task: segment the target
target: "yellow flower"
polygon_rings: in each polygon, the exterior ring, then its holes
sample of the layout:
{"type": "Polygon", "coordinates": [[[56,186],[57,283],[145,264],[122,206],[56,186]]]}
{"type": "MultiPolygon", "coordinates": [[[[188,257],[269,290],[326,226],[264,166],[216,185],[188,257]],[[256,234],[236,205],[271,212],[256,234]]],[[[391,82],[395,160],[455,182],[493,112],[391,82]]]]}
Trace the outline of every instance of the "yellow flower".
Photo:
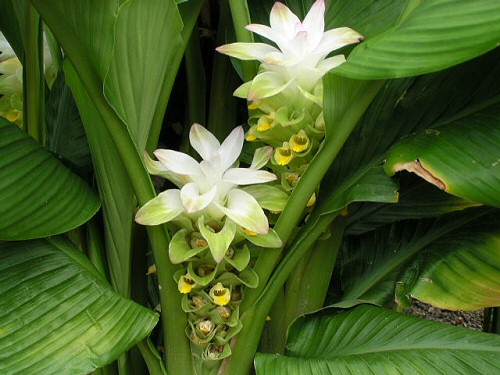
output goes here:
{"type": "Polygon", "coordinates": [[[228,304],[231,298],[231,293],[229,289],[224,287],[220,282],[211,288],[211,289],[209,293],[210,297],[213,299],[214,303],[220,306],[223,306],[228,304]]]}
{"type": "Polygon", "coordinates": [[[297,134],[292,135],[289,141],[290,146],[291,150],[297,153],[300,153],[308,150],[310,146],[310,142],[309,138],[305,132],[304,130],[300,130],[297,134]]]}
{"type": "Polygon", "coordinates": [[[189,293],[196,285],[195,281],[194,280],[189,274],[184,274],[186,275],[181,276],[178,282],[178,289],[180,293],[185,294],[189,293]]]}
{"type": "Polygon", "coordinates": [[[292,160],[294,156],[288,142],[284,142],[282,146],[283,147],[280,147],[276,148],[274,155],[274,159],[278,165],[285,165],[289,164],[292,160]]]}

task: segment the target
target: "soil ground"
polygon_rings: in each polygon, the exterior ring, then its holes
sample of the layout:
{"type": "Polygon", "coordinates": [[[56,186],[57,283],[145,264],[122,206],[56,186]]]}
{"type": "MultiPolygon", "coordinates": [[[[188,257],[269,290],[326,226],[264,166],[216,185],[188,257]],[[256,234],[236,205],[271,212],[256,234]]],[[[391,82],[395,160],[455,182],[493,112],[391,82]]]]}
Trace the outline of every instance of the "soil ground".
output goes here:
{"type": "Polygon", "coordinates": [[[440,309],[415,300],[411,308],[406,309],[405,312],[412,315],[426,319],[464,327],[476,330],[482,330],[483,326],[484,312],[483,310],[473,311],[453,311],[440,309]]]}

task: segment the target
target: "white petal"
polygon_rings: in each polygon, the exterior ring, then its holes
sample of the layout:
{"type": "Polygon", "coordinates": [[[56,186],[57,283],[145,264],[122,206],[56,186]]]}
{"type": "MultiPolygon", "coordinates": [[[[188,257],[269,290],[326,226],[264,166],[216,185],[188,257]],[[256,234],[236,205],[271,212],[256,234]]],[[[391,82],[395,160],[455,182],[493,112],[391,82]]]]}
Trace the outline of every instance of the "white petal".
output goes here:
{"type": "Polygon", "coordinates": [[[207,192],[200,195],[200,193],[198,185],[194,183],[190,183],[183,186],[183,187],[180,191],[180,197],[183,205],[188,213],[194,213],[204,209],[213,201],[216,195],[217,191],[215,186],[207,192]]]}
{"type": "Polygon", "coordinates": [[[287,40],[283,34],[280,34],[268,26],[259,24],[248,24],[245,28],[250,31],[257,34],[262,36],[267,39],[276,43],[280,49],[282,46],[287,44],[287,40]]]}
{"type": "Polygon", "coordinates": [[[299,19],[296,15],[291,12],[289,8],[280,2],[276,2],[273,7],[270,14],[270,25],[274,32],[284,35],[288,40],[292,39],[295,35],[297,28],[300,27],[301,23],[299,19]]]}
{"type": "Polygon", "coordinates": [[[200,125],[195,123],[191,127],[189,135],[189,139],[192,146],[198,153],[203,159],[209,159],[215,154],[216,154],[220,146],[220,143],[214,135],[204,127],[200,125]]]}
{"type": "Polygon", "coordinates": [[[253,169],[259,169],[265,166],[270,159],[273,154],[273,148],[270,146],[265,146],[259,148],[255,150],[254,154],[250,168],[253,169]]]}
{"type": "Polygon", "coordinates": [[[254,232],[261,234],[267,233],[269,229],[268,221],[266,216],[256,200],[249,194],[239,189],[231,189],[227,196],[227,202],[225,207],[218,205],[218,206],[229,218],[242,227],[254,232]]]}
{"type": "Polygon", "coordinates": [[[299,86],[306,91],[311,92],[313,91],[315,86],[318,84],[325,73],[321,70],[313,68],[301,68],[300,75],[297,79],[299,86]]]}
{"type": "Polygon", "coordinates": [[[284,54],[280,52],[269,53],[262,61],[265,64],[272,65],[285,66],[289,66],[294,65],[300,62],[300,58],[297,58],[296,56],[289,54],[284,54]]]}
{"type": "Polygon", "coordinates": [[[321,58],[325,57],[331,52],[347,45],[351,44],[356,43],[363,39],[362,35],[351,29],[346,27],[342,27],[326,31],[323,35],[323,37],[320,43],[314,52],[315,55],[321,56],[321,58]]]}
{"type": "Polygon", "coordinates": [[[241,153],[244,141],[244,131],[242,126],[238,126],[229,134],[220,147],[219,152],[221,167],[221,171],[224,171],[236,162],[241,153]]]}
{"type": "Polygon", "coordinates": [[[173,172],[178,174],[189,175],[194,175],[202,173],[198,163],[195,159],[188,155],[177,151],[171,150],[159,149],[153,152],[157,158],[165,167],[173,172]]]}
{"type": "Polygon", "coordinates": [[[221,46],[215,49],[219,52],[230,56],[235,57],[241,60],[257,60],[261,61],[269,53],[278,51],[275,47],[262,43],[244,43],[240,42],[221,46]]]}
{"type": "Polygon", "coordinates": [[[199,187],[205,190],[217,183],[222,177],[225,170],[222,165],[221,159],[219,155],[217,155],[210,160],[203,160],[200,164],[200,166],[203,171],[203,175],[198,182],[199,187]]]}
{"type": "Polygon", "coordinates": [[[237,185],[248,185],[260,183],[264,183],[276,180],[277,178],[275,174],[265,171],[246,168],[232,168],[227,170],[222,179],[225,182],[231,183],[237,185]]]}
{"type": "Polygon", "coordinates": [[[292,80],[287,81],[283,74],[276,72],[265,72],[257,75],[252,82],[252,86],[251,87],[248,94],[248,100],[252,101],[269,97],[277,94],[281,92],[289,86],[292,80]]]}
{"type": "Polygon", "coordinates": [[[307,33],[307,38],[309,43],[313,46],[317,46],[321,39],[323,35],[325,24],[324,25],[325,4],[324,0],[317,0],[313,5],[306,16],[303,22],[303,26],[307,33]]]}
{"type": "Polygon", "coordinates": [[[189,182],[184,175],[178,175],[167,168],[159,161],[153,160],[145,151],[144,155],[144,159],[145,165],[147,169],[150,174],[157,175],[167,179],[174,183],[177,187],[181,187],[187,182],[189,182]]]}
{"type": "Polygon", "coordinates": [[[317,68],[325,73],[338,66],[345,62],[346,60],[344,55],[338,55],[322,60],[317,66],[317,68]]]}
{"type": "Polygon", "coordinates": [[[156,197],[149,201],[136,212],[135,219],[136,222],[143,225],[156,225],[168,222],[174,219],[185,210],[181,202],[180,195],[180,191],[177,189],[170,189],[161,193],[156,197]]]}
{"type": "Polygon", "coordinates": [[[310,52],[314,46],[311,46],[308,40],[308,33],[305,31],[301,31],[297,33],[297,34],[294,38],[291,43],[294,47],[294,56],[303,60],[307,60],[307,58],[310,52]]]}

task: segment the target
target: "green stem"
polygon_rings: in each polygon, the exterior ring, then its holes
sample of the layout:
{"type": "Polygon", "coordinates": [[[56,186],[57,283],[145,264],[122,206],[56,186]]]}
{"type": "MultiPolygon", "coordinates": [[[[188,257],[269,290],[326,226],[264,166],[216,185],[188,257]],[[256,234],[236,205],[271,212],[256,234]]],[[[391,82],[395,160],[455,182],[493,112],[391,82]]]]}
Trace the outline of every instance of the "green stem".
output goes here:
{"type": "Polygon", "coordinates": [[[149,371],[149,375],[165,375],[167,374],[160,356],[153,346],[149,339],[145,339],[140,342],[137,345],[145,361],[149,371]]]}
{"type": "Polygon", "coordinates": [[[277,332],[275,336],[281,339],[278,345],[270,348],[269,352],[284,352],[285,346],[286,334],[289,326],[300,316],[311,313],[323,307],[329,286],[333,269],[335,265],[342,240],[346,221],[343,216],[338,216],[329,229],[331,232],[327,239],[318,239],[296,264],[294,269],[290,274],[285,287],[286,292],[284,303],[287,307],[282,322],[273,317],[271,323],[278,321],[281,331],[277,332]]]}
{"type": "MultiPolygon", "coordinates": [[[[293,191],[287,203],[274,228],[285,245],[302,217],[303,211],[309,199],[319,185],[321,181],[369,105],[382,86],[382,81],[356,81],[334,76],[325,81],[325,92],[338,91],[339,98],[334,105],[325,102],[325,120],[327,124],[326,137],[321,148],[318,152],[293,191]],[[328,131],[335,128],[334,134],[328,131]]],[[[281,257],[282,249],[266,249],[258,259],[255,266],[255,270],[259,277],[259,286],[248,291],[242,304],[242,311],[255,304],[266,284],[276,264],[281,257]]]]}
{"type": "Polygon", "coordinates": [[[223,374],[230,374],[232,375],[249,373],[255,356],[262,331],[264,327],[267,315],[281,290],[289,276],[294,270],[297,263],[329,225],[338,213],[332,213],[324,215],[316,215],[316,218],[312,218],[307,222],[301,235],[295,242],[269,281],[262,295],[262,298],[243,314],[241,318],[243,325],[242,331],[238,335],[232,355],[222,366],[223,374]]]}
{"type": "Polygon", "coordinates": [[[26,9],[25,32],[25,39],[24,44],[25,56],[23,69],[24,75],[24,121],[27,131],[38,143],[43,144],[44,138],[45,119],[44,102],[44,80],[42,56],[43,50],[42,25],[39,15],[33,6],[27,4],[26,9]]]}
{"type": "MultiPolygon", "coordinates": [[[[358,81],[332,75],[328,75],[324,82],[325,101],[324,114],[327,127],[326,138],[321,148],[305,172],[292,194],[284,210],[274,228],[285,244],[302,217],[304,207],[340,151],[362,116],[382,86],[382,81],[358,81]],[[335,128],[335,133],[329,130],[335,128]]],[[[320,214],[317,206],[315,211],[316,219],[310,218],[301,232],[308,235],[298,237],[276,271],[270,279],[276,264],[281,257],[282,249],[266,249],[257,260],[255,270],[259,277],[259,287],[247,291],[241,308],[243,328],[235,342],[232,356],[222,367],[229,374],[245,373],[249,371],[258,345],[265,318],[270,309],[275,298],[286,281],[287,273],[314,242],[335,217],[337,213],[324,209],[320,214]]]]}
{"type": "Polygon", "coordinates": [[[106,280],[110,280],[109,275],[103,242],[97,225],[94,217],[86,224],[87,228],[87,248],[88,256],[90,260],[94,266],[101,274],[106,280]]]}
{"type": "Polygon", "coordinates": [[[173,279],[173,275],[178,268],[171,263],[168,254],[168,249],[169,239],[165,234],[167,230],[165,227],[157,226],[147,227],[150,241],[153,251],[157,270],[157,274],[160,291],[162,318],[164,330],[164,342],[166,354],[168,371],[173,374],[191,374],[193,371],[190,344],[185,332],[185,328],[188,324],[187,317],[181,307],[181,295],[178,291],[177,286],[173,279]]]}
{"type": "MultiPolygon", "coordinates": [[[[229,0],[229,4],[232,16],[236,37],[238,42],[247,42],[249,43],[254,42],[253,36],[251,32],[244,28],[251,22],[247,0],[229,0]]],[[[243,78],[245,82],[253,79],[257,72],[257,65],[255,61],[243,61],[241,62],[243,73],[243,78]]]]}
{"type": "MultiPolygon", "coordinates": [[[[154,188],[133,141],[129,134],[126,126],[120,119],[105,98],[102,89],[102,83],[97,72],[88,59],[85,49],[81,48],[76,35],[68,30],[66,25],[58,19],[57,13],[44,6],[42,0],[31,0],[55,35],[69,58],[100,115],[123,162],[139,204],[143,205],[155,196],[154,188]]],[[[148,228],[148,233],[157,268],[157,274],[161,288],[160,293],[163,321],[164,337],[168,369],[173,374],[192,374],[192,361],[188,338],[184,332],[184,328],[187,324],[187,319],[181,307],[181,296],[178,292],[176,284],[173,280],[173,275],[177,268],[168,260],[168,248],[169,238],[165,228],[158,226],[148,228]]]]}

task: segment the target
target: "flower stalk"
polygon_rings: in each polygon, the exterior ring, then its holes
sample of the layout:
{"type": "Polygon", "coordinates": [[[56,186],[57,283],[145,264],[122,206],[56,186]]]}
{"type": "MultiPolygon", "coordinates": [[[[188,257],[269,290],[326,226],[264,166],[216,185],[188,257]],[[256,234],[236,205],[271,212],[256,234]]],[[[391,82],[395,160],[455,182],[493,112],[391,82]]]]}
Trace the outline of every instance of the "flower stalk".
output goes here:
{"type": "Polygon", "coordinates": [[[250,245],[257,244],[272,248],[281,246],[282,242],[273,230],[269,228],[268,220],[259,201],[264,184],[276,180],[275,174],[260,169],[270,159],[270,152],[265,148],[258,149],[249,168],[240,168],[237,161],[243,145],[244,137],[242,127],[234,129],[221,144],[214,135],[200,125],[194,124],[191,128],[189,136],[191,145],[203,159],[199,162],[187,154],[171,150],[156,150],[154,154],[158,160],[153,160],[146,155],[146,165],[150,173],[159,175],[170,180],[179,189],[168,189],[146,203],[137,211],[136,220],[140,224],[152,226],[168,222],[174,227],[174,234],[168,246],[169,263],[182,266],[174,275],[178,291],[182,295],[181,306],[186,315],[188,323],[185,332],[191,343],[195,366],[212,371],[224,359],[232,353],[228,342],[243,328],[239,316],[239,310],[246,288],[255,288],[260,281],[251,266],[252,260],[250,245]],[[243,190],[246,185],[251,185],[253,189],[243,190]]]}

